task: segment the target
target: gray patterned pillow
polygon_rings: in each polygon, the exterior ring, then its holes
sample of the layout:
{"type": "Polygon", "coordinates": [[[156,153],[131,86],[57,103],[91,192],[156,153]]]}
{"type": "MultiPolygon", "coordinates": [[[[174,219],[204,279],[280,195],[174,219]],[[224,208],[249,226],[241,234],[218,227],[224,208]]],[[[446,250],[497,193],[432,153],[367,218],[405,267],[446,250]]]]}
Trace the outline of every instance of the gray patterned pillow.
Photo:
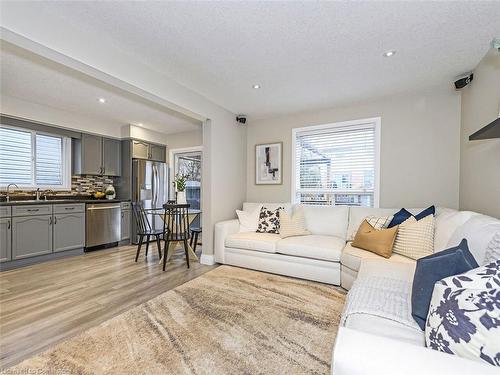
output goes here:
{"type": "Polygon", "coordinates": [[[483,361],[495,366],[500,366],[500,259],[460,275],[452,276],[439,281],[435,284],[426,324],[425,332],[426,346],[436,350],[479,361],[483,361]]]}
{"type": "Polygon", "coordinates": [[[279,212],[280,209],[284,209],[284,207],[279,207],[274,210],[271,210],[264,206],[262,206],[260,211],[258,227],[256,232],[261,233],[272,233],[279,234],[280,223],[279,212]]]}

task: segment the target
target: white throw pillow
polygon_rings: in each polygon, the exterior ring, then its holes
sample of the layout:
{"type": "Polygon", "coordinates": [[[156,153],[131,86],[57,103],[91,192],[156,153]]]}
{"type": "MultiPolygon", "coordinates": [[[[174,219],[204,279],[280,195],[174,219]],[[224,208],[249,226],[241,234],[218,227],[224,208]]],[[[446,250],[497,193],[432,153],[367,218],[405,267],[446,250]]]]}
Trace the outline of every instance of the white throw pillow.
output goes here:
{"type": "Polygon", "coordinates": [[[429,215],[417,221],[413,216],[400,224],[394,245],[393,252],[416,260],[420,258],[424,257],[433,253],[434,243],[434,222],[435,220],[433,215],[429,215]]]}
{"type": "Polygon", "coordinates": [[[285,238],[295,236],[300,236],[309,235],[310,233],[306,228],[305,217],[303,209],[299,208],[293,215],[288,215],[284,210],[280,210],[279,216],[280,220],[280,228],[279,233],[281,238],[285,238]]]}
{"type": "Polygon", "coordinates": [[[467,272],[463,274],[449,277],[439,281],[435,284],[425,328],[426,345],[432,349],[487,363],[496,366],[500,366],[500,259],[486,265],[467,272]]]}
{"type": "Polygon", "coordinates": [[[251,212],[236,210],[236,213],[238,217],[240,226],[239,228],[239,232],[256,232],[258,226],[259,220],[259,216],[261,207],[260,205],[257,209],[251,212]]]}
{"type": "MultiPolygon", "coordinates": [[[[393,215],[382,217],[374,216],[373,215],[365,217],[361,223],[365,220],[375,229],[378,230],[387,228],[389,224],[392,220],[393,219],[393,215]]],[[[347,241],[353,241],[357,232],[356,230],[350,237],[347,241]]]]}
{"type": "Polygon", "coordinates": [[[484,261],[486,264],[496,260],[500,260],[500,232],[497,232],[488,244],[485,253],[485,259],[484,261]]]}

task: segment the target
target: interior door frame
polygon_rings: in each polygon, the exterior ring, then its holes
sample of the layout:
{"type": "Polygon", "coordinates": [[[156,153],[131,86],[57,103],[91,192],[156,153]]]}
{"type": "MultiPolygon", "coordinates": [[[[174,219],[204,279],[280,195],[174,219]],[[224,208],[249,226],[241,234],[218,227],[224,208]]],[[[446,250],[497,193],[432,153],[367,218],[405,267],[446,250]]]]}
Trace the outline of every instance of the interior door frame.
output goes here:
{"type": "MultiPolygon", "coordinates": [[[[194,147],[178,148],[169,150],[169,179],[170,183],[173,183],[175,176],[175,154],[181,153],[196,152],[201,152],[203,161],[203,146],[192,146],[194,147]]],[[[169,199],[175,199],[175,190],[172,186],[169,190],[169,199]]],[[[202,173],[202,179],[201,186],[200,197],[202,197],[203,187],[203,170],[202,173]]]]}

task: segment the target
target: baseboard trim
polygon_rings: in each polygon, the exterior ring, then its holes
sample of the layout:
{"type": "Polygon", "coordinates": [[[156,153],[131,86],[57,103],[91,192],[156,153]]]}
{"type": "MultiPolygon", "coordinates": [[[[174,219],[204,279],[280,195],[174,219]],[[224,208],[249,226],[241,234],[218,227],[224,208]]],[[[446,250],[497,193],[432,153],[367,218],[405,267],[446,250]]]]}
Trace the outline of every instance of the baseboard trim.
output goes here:
{"type": "Polygon", "coordinates": [[[214,255],[212,255],[202,254],[200,258],[200,263],[204,265],[214,265],[215,263],[214,255]]]}

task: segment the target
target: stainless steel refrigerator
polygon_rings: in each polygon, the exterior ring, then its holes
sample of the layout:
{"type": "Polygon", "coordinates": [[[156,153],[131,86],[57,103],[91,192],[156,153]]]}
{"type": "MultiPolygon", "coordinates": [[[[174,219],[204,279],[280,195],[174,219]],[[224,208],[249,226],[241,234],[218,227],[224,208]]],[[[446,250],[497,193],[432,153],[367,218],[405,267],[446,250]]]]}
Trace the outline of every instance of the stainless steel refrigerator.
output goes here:
{"type": "MultiPolygon", "coordinates": [[[[133,159],[132,164],[132,202],[141,202],[145,209],[154,209],[152,208],[162,209],[163,204],[167,202],[169,185],[168,176],[168,168],[166,163],[139,159],[133,159]]],[[[156,229],[163,229],[163,221],[159,216],[151,214],[148,219],[152,227],[156,229]]],[[[135,218],[133,220],[133,234],[137,233],[135,218]]],[[[139,239],[134,234],[132,242],[137,243],[139,239]]]]}

